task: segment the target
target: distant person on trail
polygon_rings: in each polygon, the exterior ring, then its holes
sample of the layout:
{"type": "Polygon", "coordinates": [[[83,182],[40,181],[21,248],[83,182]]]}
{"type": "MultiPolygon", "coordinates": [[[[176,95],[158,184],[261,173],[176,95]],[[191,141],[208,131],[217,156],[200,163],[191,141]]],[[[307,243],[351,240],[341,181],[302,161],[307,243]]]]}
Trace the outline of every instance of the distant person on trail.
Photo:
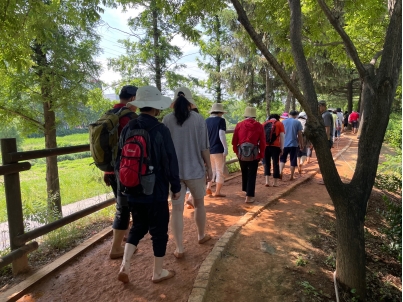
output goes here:
{"type": "Polygon", "coordinates": [[[172,202],[171,230],[176,244],[176,248],[174,252],[174,256],[179,259],[184,257],[183,234],[184,225],[183,222],[184,200],[187,187],[189,189],[193,199],[194,207],[194,219],[196,224],[198,236],[198,243],[203,244],[212,238],[205,232],[206,220],[206,211],[204,205],[204,198],[206,191],[206,174],[207,176],[207,182],[212,180],[212,170],[210,161],[209,140],[206,122],[202,116],[191,109],[196,106],[189,89],[185,87],[180,87],[175,90],[174,94],[175,98],[173,107],[174,111],[164,117],[163,122],[170,130],[178,158],[179,168],[179,175],[181,183],[181,198],[172,202]]]}
{"type": "Polygon", "coordinates": [[[338,137],[340,138],[342,132],[344,132],[343,126],[344,120],[343,114],[341,110],[341,108],[337,108],[336,111],[337,116],[339,121],[340,129],[338,129],[338,137]]]}
{"type": "Polygon", "coordinates": [[[298,165],[297,160],[298,150],[301,150],[303,147],[302,129],[303,130],[301,123],[296,119],[298,115],[298,111],[291,111],[289,114],[289,118],[282,121],[285,131],[285,136],[284,149],[283,153],[280,157],[280,179],[282,179],[284,166],[287,160],[288,155],[290,155],[290,180],[294,180],[294,175],[295,169],[298,165]]]}
{"type": "Polygon", "coordinates": [[[264,156],[265,162],[264,166],[265,184],[266,188],[270,186],[269,179],[271,175],[271,161],[273,164],[273,186],[276,187],[278,186],[278,180],[280,177],[279,160],[284,148],[284,125],[279,121],[280,117],[278,114],[270,114],[270,115],[267,121],[263,123],[263,127],[266,131],[265,125],[269,123],[273,123],[273,132],[272,136],[274,140],[270,139],[268,143],[267,135],[269,134],[265,133],[266,139],[265,155],[264,156]]]}
{"type": "Polygon", "coordinates": [[[319,111],[322,115],[322,117],[324,121],[325,128],[327,139],[329,143],[329,148],[332,148],[333,144],[333,136],[332,138],[333,131],[333,120],[332,115],[331,113],[327,111],[327,106],[326,101],[322,100],[318,102],[318,107],[319,111]]]}
{"type": "MultiPolygon", "coordinates": [[[[129,206],[133,219],[133,223],[124,250],[123,259],[118,276],[118,280],[124,283],[129,283],[130,260],[137,249],[138,242],[149,232],[151,236],[154,254],[154,265],[152,277],[152,282],[157,283],[173,277],[175,271],[163,269],[163,261],[166,251],[168,239],[169,211],[168,203],[169,185],[171,189],[173,201],[178,200],[180,193],[179,169],[175,150],[169,129],[157,120],[160,110],[168,108],[171,103],[171,99],[162,95],[156,87],[150,86],[145,86],[138,89],[136,100],[130,103],[140,109],[140,116],[136,119],[131,121],[123,130],[119,141],[118,156],[116,166],[117,174],[122,167],[120,166],[122,149],[132,151],[124,148],[129,140],[133,140],[139,135],[131,134],[138,129],[145,129],[149,136],[149,143],[150,151],[148,155],[152,164],[152,172],[155,176],[155,181],[151,189],[151,194],[147,196],[144,192],[120,191],[122,178],[120,178],[118,197],[129,206]]],[[[142,181],[140,186],[144,188],[142,181]]]]}
{"type": "Polygon", "coordinates": [[[298,151],[297,155],[298,173],[302,175],[302,168],[307,158],[308,151],[310,151],[310,143],[305,134],[307,116],[305,112],[300,112],[297,120],[301,123],[302,129],[302,144],[303,144],[298,151]]]}
{"type": "MultiPolygon", "coordinates": [[[[112,259],[121,258],[124,253],[124,249],[122,246],[122,242],[127,231],[130,218],[130,212],[128,207],[122,205],[117,202],[116,205],[116,211],[112,229],[113,227],[113,235],[112,246],[108,256],[112,259]]],[[[120,103],[114,105],[113,108],[116,112],[127,106],[128,103],[133,101],[136,99],[137,87],[131,85],[127,85],[122,87],[119,95],[120,103]]],[[[120,138],[121,130],[128,124],[130,120],[137,118],[138,116],[135,112],[138,107],[132,106],[128,108],[133,112],[130,114],[122,116],[119,120],[118,134],[120,138]]],[[[115,197],[117,201],[117,180],[114,172],[104,172],[104,181],[107,186],[111,186],[115,197]]]]}
{"type": "Polygon", "coordinates": [[[348,118],[348,122],[352,125],[353,134],[355,134],[357,132],[358,126],[359,117],[359,113],[353,110],[351,114],[350,114],[348,118]]]}
{"type": "Polygon", "coordinates": [[[343,123],[344,127],[344,131],[346,131],[348,126],[348,115],[349,117],[348,111],[345,111],[343,117],[344,121],[343,123]]]}
{"type": "Polygon", "coordinates": [[[256,108],[252,107],[246,107],[244,114],[245,119],[237,124],[234,130],[232,141],[233,151],[238,157],[242,175],[242,191],[246,192],[245,203],[253,203],[254,201],[257,171],[259,162],[264,156],[266,146],[265,133],[262,125],[255,120],[256,116],[256,108]]]}
{"type": "Polygon", "coordinates": [[[210,148],[210,159],[213,173],[212,180],[207,183],[206,195],[212,195],[212,181],[215,180],[216,186],[214,197],[225,197],[226,195],[222,194],[221,190],[224,183],[224,168],[226,156],[228,155],[228,149],[226,139],[226,122],[224,118],[222,118],[223,114],[226,113],[222,104],[220,103],[214,103],[210,111],[210,116],[206,120],[209,138],[210,148]]]}

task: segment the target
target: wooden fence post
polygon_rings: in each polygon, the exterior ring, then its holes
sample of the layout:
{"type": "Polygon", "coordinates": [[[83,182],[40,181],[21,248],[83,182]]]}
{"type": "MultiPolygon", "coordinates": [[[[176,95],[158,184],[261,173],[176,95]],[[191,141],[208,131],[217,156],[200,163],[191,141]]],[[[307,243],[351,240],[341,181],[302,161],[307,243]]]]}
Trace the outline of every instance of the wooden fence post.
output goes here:
{"type": "MultiPolygon", "coordinates": [[[[10,245],[12,251],[21,247],[25,244],[19,245],[14,243],[14,239],[16,236],[24,234],[23,216],[20,183],[19,172],[15,173],[4,175],[4,181],[7,210],[10,245]]],[[[17,163],[16,161],[12,162],[8,153],[17,152],[16,138],[8,138],[6,139],[1,139],[1,148],[3,165],[17,163]]],[[[24,256],[12,262],[12,270],[14,275],[24,272],[30,269],[28,261],[27,253],[24,256]]]]}

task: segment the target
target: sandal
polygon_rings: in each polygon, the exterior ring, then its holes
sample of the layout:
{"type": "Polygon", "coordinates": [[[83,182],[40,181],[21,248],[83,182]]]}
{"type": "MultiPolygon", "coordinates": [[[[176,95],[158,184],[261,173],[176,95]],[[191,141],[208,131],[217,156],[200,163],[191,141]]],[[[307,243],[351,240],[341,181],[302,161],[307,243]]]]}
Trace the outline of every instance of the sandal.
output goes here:
{"type": "Polygon", "coordinates": [[[184,256],[184,252],[181,253],[176,251],[173,253],[176,258],[179,259],[183,258],[184,256]]]}
{"type": "Polygon", "coordinates": [[[199,242],[197,243],[202,244],[208,241],[212,238],[209,234],[205,234],[205,236],[201,239],[197,241],[199,242]]]}
{"type": "Polygon", "coordinates": [[[185,202],[187,206],[187,209],[194,209],[194,205],[193,204],[190,200],[186,200],[185,202]]]}
{"type": "Polygon", "coordinates": [[[168,270],[168,275],[164,277],[162,277],[158,279],[152,279],[153,284],[154,283],[158,283],[171,278],[175,276],[175,274],[176,274],[174,270],[168,270]]]}

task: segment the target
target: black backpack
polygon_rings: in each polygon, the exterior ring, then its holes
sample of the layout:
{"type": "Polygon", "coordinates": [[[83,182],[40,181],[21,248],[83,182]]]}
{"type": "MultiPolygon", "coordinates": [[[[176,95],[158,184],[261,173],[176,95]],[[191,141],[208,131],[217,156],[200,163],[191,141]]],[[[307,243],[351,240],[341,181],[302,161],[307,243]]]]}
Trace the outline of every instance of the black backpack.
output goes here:
{"type": "Polygon", "coordinates": [[[269,121],[264,125],[264,129],[266,138],[266,143],[269,145],[273,144],[277,138],[276,131],[276,122],[278,121],[269,121]]]}

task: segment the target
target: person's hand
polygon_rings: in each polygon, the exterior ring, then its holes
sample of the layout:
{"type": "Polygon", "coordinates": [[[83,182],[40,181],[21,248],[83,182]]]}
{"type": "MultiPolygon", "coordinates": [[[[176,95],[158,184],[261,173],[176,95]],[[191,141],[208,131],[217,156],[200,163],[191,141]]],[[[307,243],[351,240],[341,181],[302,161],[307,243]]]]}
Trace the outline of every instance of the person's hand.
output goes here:
{"type": "Polygon", "coordinates": [[[212,170],[210,167],[208,170],[207,168],[206,175],[206,180],[207,182],[211,182],[212,180],[213,175],[212,170]]]}
{"type": "Polygon", "coordinates": [[[224,148],[224,153],[223,151],[224,157],[228,155],[228,149],[226,148],[224,148]]]}
{"type": "Polygon", "coordinates": [[[280,150],[280,157],[283,153],[284,149],[282,147],[280,150]]]}
{"type": "Polygon", "coordinates": [[[108,175],[109,174],[104,174],[103,179],[106,186],[110,186],[110,181],[108,175]]]}
{"type": "Polygon", "coordinates": [[[172,193],[172,195],[171,199],[174,200],[178,200],[181,195],[181,193],[179,192],[175,193],[172,193]]]}

